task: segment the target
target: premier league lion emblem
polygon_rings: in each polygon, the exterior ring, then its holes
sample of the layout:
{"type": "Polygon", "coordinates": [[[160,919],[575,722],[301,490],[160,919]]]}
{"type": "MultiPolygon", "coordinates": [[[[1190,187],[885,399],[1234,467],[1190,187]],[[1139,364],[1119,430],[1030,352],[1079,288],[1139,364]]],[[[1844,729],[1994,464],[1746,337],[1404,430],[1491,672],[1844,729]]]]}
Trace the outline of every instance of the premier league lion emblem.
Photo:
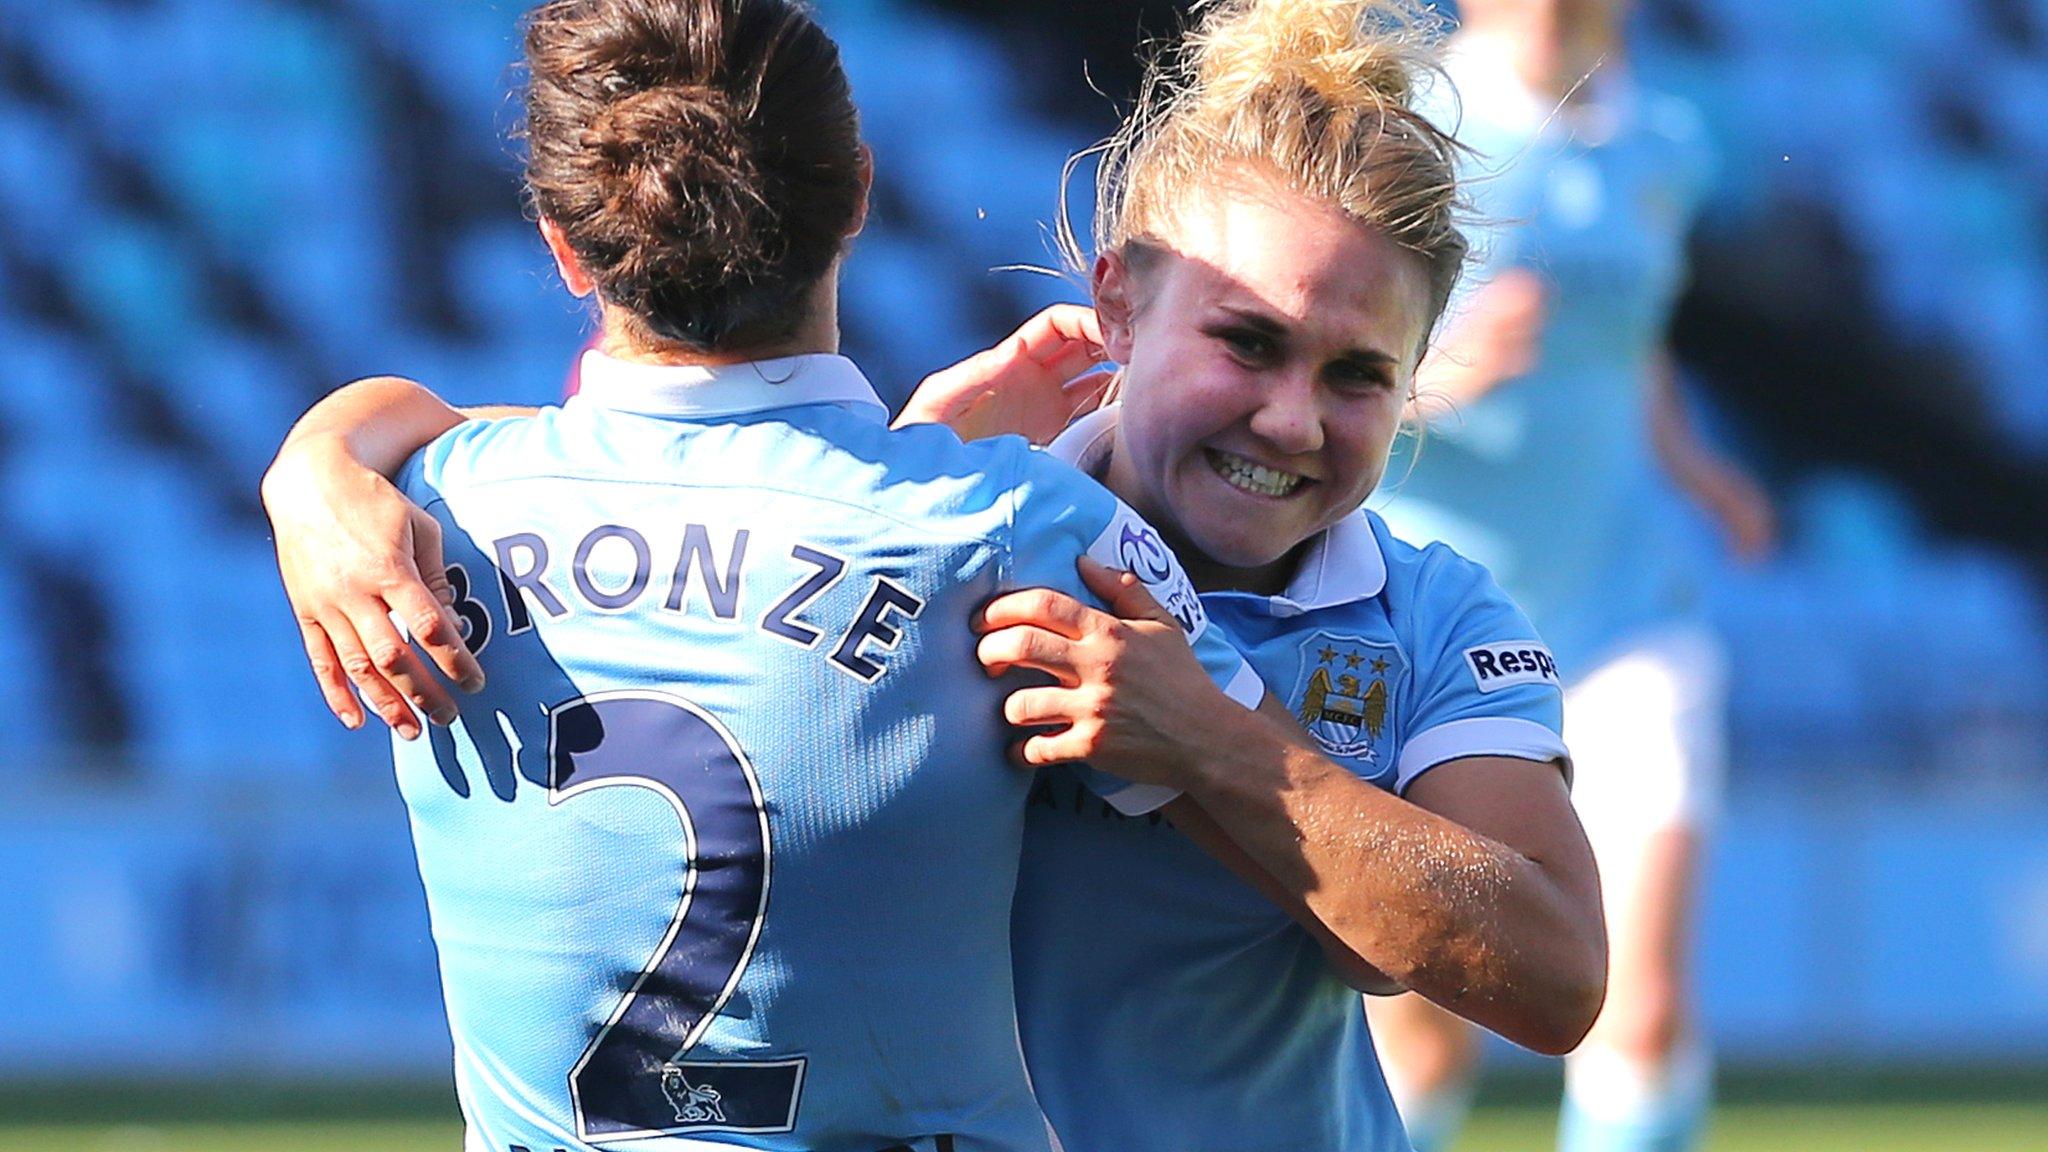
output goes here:
{"type": "Polygon", "coordinates": [[[672,1063],[662,1066],[662,1090],[675,1114],[675,1123],[682,1124],[725,1123],[726,1117],[722,1107],[722,1094],[708,1086],[692,1086],[684,1077],[681,1069],[672,1063]]]}
{"type": "Polygon", "coordinates": [[[1394,699],[1407,665],[1397,648],[1358,637],[1318,632],[1303,642],[1294,699],[1296,715],[1303,726],[1331,756],[1356,761],[1376,774],[1387,766],[1382,755],[1390,725],[1394,699]]]}

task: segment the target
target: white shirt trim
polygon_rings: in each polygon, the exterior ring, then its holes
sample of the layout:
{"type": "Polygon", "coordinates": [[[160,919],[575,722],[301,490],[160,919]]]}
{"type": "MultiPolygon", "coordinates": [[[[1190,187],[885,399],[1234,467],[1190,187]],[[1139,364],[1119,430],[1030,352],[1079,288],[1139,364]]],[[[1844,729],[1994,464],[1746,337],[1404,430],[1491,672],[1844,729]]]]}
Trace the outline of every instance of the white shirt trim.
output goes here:
{"type": "Polygon", "coordinates": [[[667,365],[624,361],[591,349],[581,359],[579,392],[566,404],[583,404],[642,415],[670,417],[701,417],[731,415],[812,404],[847,404],[871,408],[885,419],[888,410],[859,368],[846,358],[837,355],[813,354],[728,365],[667,365]]]}
{"type": "MultiPolygon", "coordinates": [[[[1182,795],[1180,790],[1158,785],[1132,783],[1103,798],[1117,811],[1127,816],[1147,815],[1182,795]]],[[[1227,697],[1249,710],[1256,710],[1268,694],[1265,684],[1249,661],[1240,657],[1239,668],[1223,691],[1227,697]]]]}
{"type": "Polygon", "coordinates": [[[1569,752],[1561,737],[1536,721],[1513,717],[1477,717],[1439,724],[1407,740],[1397,764],[1395,792],[1402,795],[1420,775],[1443,763],[1472,756],[1497,756],[1545,762],[1560,761],[1568,787],[1573,777],[1569,752]]]}
{"type": "Polygon", "coordinates": [[[1126,816],[1138,816],[1150,814],[1182,795],[1182,791],[1161,785],[1133,783],[1103,798],[1118,812],[1126,816]]]}
{"type": "Polygon", "coordinates": [[[1257,710],[1267,695],[1266,685],[1252,664],[1240,654],[1240,664],[1238,670],[1224,690],[1229,698],[1249,710],[1257,710]]]}
{"type": "Polygon", "coordinates": [[[1057,458],[1092,476],[1097,474],[1110,449],[1120,409],[1118,405],[1110,404],[1084,414],[1074,420],[1046,446],[1046,451],[1057,458]]]}
{"type": "MultiPolygon", "coordinates": [[[[1288,617],[1368,599],[1383,592],[1388,574],[1383,551],[1366,512],[1359,508],[1316,536],[1282,595],[1265,598],[1272,616],[1288,617]]],[[[1090,475],[1096,475],[1110,450],[1121,409],[1116,405],[1107,405],[1076,420],[1047,446],[1047,451],[1090,475]]]]}

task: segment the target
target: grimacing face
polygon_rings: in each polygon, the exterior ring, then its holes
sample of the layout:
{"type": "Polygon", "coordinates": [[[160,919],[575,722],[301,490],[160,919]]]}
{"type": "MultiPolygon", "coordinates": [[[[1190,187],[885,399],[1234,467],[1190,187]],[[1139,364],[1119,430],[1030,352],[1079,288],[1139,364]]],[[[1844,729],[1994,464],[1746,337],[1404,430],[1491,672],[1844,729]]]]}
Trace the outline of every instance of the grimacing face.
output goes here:
{"type": "Polygon", "coordinates": [[[1168,536],[1200,590],[1282,591],[1301,543],[1359,507],[1383,476],[1429,323],[1430,288],[1423,260],[1330,205],[1258,181],[1197,199],[1175,215],[1172,235],[1143,255],[1105,256],[1096,270],[1097,303],[1110,356],[1125,365],[1121,416],[1106,483],[1168,536]]]}

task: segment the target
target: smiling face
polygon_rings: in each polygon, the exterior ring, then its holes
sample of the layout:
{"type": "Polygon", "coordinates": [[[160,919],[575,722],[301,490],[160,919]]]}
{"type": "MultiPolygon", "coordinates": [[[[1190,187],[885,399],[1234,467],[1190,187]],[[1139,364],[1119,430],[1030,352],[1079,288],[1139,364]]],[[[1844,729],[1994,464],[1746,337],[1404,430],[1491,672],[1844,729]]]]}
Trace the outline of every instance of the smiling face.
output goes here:
{"type": "Polygon", "coordinates": [[[1291,574],[1299,545],[1357,508],[1381,479],[1431,317],[1429,280],[1421,259],[1331,206],[1261,184],[1196,200],[1177,213],[1170,249],[1105,258],[1097,267],[1097,300],[1110,356],[1124,364],[1123,409],[1106,483],[1169,536],[1198,588],[1279,592],[1291,574]]]}

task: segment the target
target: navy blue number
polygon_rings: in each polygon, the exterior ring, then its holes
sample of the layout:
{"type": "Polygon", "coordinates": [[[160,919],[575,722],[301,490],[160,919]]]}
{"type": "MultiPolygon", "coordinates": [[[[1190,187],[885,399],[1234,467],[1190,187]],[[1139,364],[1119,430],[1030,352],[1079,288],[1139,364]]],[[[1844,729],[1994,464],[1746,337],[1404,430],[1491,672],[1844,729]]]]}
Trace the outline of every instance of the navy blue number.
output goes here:
{"type": "Polygon", "coordinates": [[[598,1140],[713,1128],[723,1131],[787,1131],[792,1125],[804,1066],[801,1059],[767,1063],[692,1062],[685,1059],[737,986],[758,938],[770,887],[770,846],[765,808],[754,769],[719,722],[684,700],[656,692],[629,690],[588,695],[555,708],[549,723],[550,804],[560,804],[587,790],[620,784],[652,789],[669,802],[681,820],[690,862],[675,916],[659,948],[569,1074],[579,1137],[598,1140]]]}

